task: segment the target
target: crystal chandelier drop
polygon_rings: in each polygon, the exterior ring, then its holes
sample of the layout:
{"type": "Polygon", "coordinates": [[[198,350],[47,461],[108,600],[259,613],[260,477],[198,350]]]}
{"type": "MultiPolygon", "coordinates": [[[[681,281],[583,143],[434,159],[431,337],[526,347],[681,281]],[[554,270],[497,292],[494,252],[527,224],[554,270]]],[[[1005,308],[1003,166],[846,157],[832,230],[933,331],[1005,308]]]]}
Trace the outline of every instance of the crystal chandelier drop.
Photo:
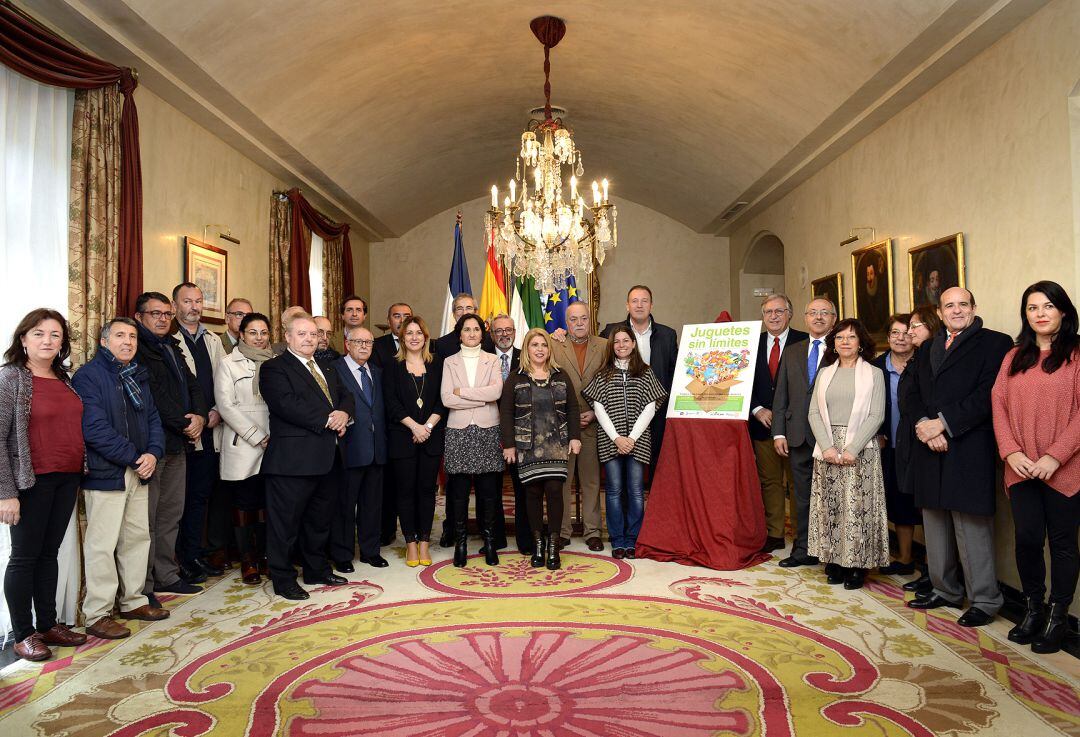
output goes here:
{"type": "Polygon", "coordinates": [[[607,251],[617,246],[616,208],[608,200],[608,180],[591,183],[591,204],[578,189],[584,172],[581,151],[575,146],[571,131],[559,117],[552,117],[549,52],[565,34],[565,23],[559,18],[544,15],[529,23],[533,33],[544,46],[545,96],[544,120],[531,120],[522,136],[513,179],[509,180],[509,194],[503,201],[501,211],[497,185],[491,188],[491,207],[486,216],[486,231],[494,244],[496,253],[512,270],[513,277],[533,276],[541,294],[565,289],[567,276],[576,272],[591,273],[595,266],[603,264],[607,251]],[[563,166],[570,178],[564,183],[563,166]]]}

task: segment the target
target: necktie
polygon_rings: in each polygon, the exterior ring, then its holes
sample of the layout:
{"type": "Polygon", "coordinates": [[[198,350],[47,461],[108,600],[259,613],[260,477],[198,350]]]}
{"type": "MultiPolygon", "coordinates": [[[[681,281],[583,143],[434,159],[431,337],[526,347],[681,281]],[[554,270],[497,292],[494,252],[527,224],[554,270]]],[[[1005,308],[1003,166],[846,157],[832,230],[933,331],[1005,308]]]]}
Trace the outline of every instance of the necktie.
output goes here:
{"type": "Polygon", "coordinates": [[[508,377],[510,372],[509,359],[509,354],[501,354],[501,369],[502,379],[505,381],[508,377]]]}
{"type": "Polygon", "coordinates": [[[320,388],[326,399],[332,404],[333,404],[326,382],[316,368],[316,363],[312,360],[308,360],[306,364],[309,371],[320,388]]]}
{"type": "Polygon", "coordinates": [[[818,368],[819,350],[821,340],[814,340],[808,356],[807,368],[808,374],[808,383],[812,385],[818,368]]]}
{"type": "Polygon", "coordinates": [[[768,365],[772,379],[775,380],[777,375],[780,358],[779,336],[774,336],[774,342],[769,354],[768,365]]]}
{"type": "Polygon", "coordinates": [[[947,339],[945,343],[945,349],[948,350],[956,337],[959,333],[948,332],[947,339]]]}
{"type": "Polygon", "coordinates": [[[372,389],[372,381],[365,367],[360,367],[359,370],[361,378],[361,387],[366,400],[370,406],[372,403],[373,398],[372,389]]]}

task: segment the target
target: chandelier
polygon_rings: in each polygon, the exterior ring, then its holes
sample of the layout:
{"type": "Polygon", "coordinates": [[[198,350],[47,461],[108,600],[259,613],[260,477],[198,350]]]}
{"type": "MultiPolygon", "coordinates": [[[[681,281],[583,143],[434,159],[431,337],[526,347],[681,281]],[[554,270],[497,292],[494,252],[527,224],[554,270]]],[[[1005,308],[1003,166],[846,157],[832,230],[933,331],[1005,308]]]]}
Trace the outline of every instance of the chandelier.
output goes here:
{"type": "Polygon", "coordinates": [[[559,18],[544,16],[532,20],[529,27],[544,47],[545,98],[544,119],[531,121],[522,135],[513,178],[509,180],[509,195],[504,198],[500,211],[498,186],[491,187],[491,207],[486,216],[486,229],[498,255],[511,269],[514,277],[534,276],[537,290],[543,293],[556,292],[566,287],[567,277],[579,270],[589,274],[604,261],[607,251],[617,246],[616,208],[608,200],[608,180],[591,183],[591,204],[579,189],[584,171],[581,152],[574,144],[572,132],[559,117],[552,117],[549,51],[562,40],[566,24],[559,18]],[[564,184],[564,166],[570,179],[564,184]]]}

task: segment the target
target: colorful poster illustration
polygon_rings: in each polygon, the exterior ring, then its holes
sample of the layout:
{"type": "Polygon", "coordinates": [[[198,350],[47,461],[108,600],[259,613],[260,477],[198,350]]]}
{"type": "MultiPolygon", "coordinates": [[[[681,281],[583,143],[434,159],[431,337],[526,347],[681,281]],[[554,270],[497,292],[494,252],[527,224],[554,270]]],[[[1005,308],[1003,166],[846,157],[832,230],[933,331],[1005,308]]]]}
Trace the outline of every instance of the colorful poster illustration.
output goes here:
{"type": "Polygon", "coordinates": [[[667,417],[747,420],[761,329],[761,321],[683,325],[678,357],[667,412],[667,417]]]}

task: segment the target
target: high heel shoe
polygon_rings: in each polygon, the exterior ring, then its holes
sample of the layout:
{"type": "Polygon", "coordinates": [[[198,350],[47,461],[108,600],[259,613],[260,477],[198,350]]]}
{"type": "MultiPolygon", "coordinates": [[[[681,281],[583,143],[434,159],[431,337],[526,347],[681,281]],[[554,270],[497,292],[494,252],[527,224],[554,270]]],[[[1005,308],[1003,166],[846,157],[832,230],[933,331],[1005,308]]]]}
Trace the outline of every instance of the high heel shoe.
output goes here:
{"type": "Polygon", "coordinates": [[[418,553],[419,557],[418,563],[423,566],[431,566],[433,561],[430,556],[429,543],[425,540],[418,543],[421,547],[421,552],[418,553]],[[425,556],[423,551],[426,547],[427,551],[425,556]]]}
{"type": "Polygon", "coordinates": [[[405,565],[409,567],[414,568],[420,565],[420,560],[418,558],[410,558],[410,551],[416,551],[417,542],[407,542],[405,565]]]}

